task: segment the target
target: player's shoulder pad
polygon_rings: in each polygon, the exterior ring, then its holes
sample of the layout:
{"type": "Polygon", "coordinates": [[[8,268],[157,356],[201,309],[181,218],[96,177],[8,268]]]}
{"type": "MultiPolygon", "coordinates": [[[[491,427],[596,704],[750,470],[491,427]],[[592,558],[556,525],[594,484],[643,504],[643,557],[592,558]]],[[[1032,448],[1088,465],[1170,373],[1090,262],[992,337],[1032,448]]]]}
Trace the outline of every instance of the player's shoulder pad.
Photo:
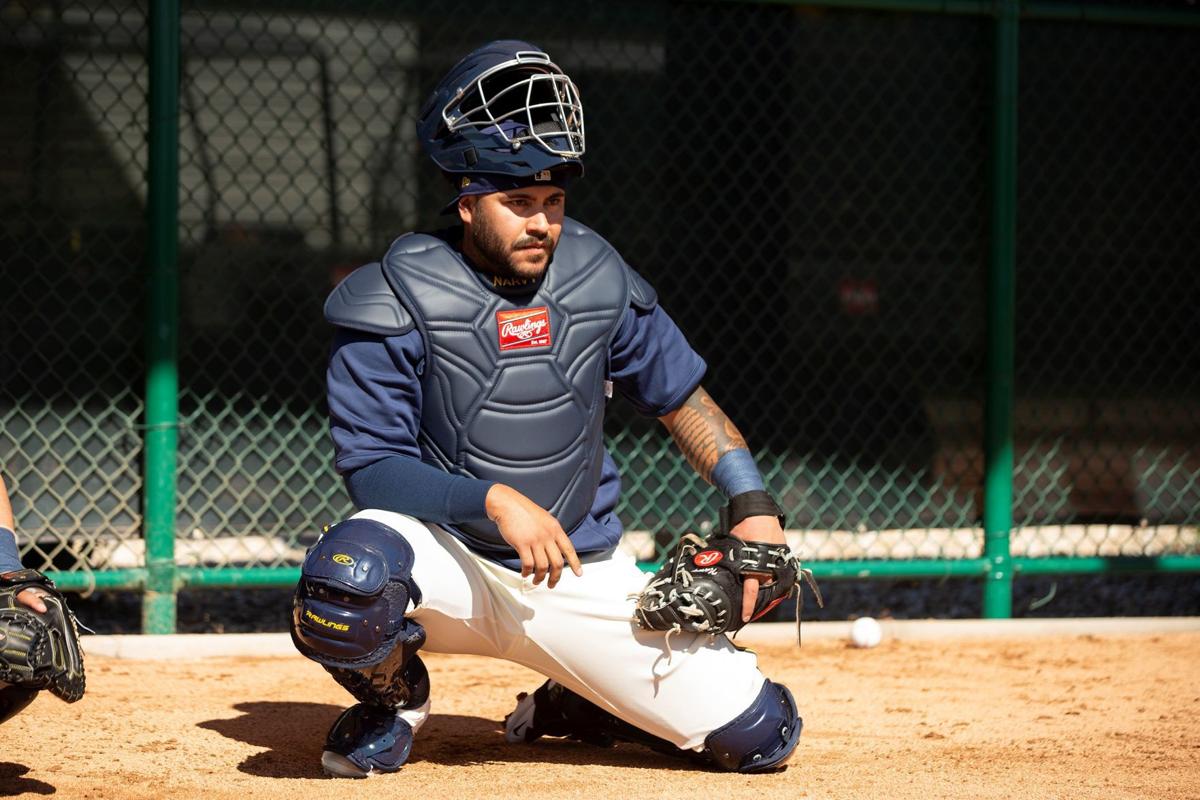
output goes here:
{"type": "Polygon", "coordinates": [[[651,311],[657,304],[657,294],[653,286],[631,267],[625,263],[626,271],[630,284],[631,293],[630,302],[633,307],[642,311],[651,311]]]}
{"type": "Polygon", "coordinates": [[[325,302],[324,314],[327,321],[341,327],[387,336],[404,334],[415,328],[415,321],[410,313],[402,306],[385,277],[380,262],[374,262],[358,268],[338,284],[325,302]]]}
{"type": "Polygon", "coordinates": [[[656,291],[645,279],[624,261],[614,247],[598,234],[578,221],[568,217],[564,219],[562,237],[573,237],[581,241],[585,247],[593,247],[598,252],[606,250],[621,263],[630,287],[630,304],[635,308],[642,311],[652,310],[658,303],[656,291]]]}

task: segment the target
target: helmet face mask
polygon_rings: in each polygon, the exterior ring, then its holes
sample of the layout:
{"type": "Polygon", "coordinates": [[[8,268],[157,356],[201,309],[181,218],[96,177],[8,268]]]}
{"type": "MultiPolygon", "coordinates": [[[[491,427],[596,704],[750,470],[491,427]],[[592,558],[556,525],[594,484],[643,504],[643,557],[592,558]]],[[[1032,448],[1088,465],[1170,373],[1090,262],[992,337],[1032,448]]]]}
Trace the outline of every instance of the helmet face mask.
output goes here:
{"type": "Polygon", "coordinates": [[[564,167],[576,175],[582,174],[582,156],[585,149],[584,116],[578,88],[546,53],[525,41],[506,40],[488,43],[467,55],[444,76],[421,111],[417,126],[418,136],[426,152],[452,182],[457,175],[490,174],[512,177],[527,177],[564,167]]]}
{"type": "Polygon", "coordinates": [[[518,51],[513,59],[486,70],[458,92],[441,110],[446,130],[452,134],[472,128],[482,133],[498,134],[516,150],[528,141],[535,141],[552,154],[576,159],[584,154],[585,144],[583,109],[577,86],[541,51],[518,51]]]}

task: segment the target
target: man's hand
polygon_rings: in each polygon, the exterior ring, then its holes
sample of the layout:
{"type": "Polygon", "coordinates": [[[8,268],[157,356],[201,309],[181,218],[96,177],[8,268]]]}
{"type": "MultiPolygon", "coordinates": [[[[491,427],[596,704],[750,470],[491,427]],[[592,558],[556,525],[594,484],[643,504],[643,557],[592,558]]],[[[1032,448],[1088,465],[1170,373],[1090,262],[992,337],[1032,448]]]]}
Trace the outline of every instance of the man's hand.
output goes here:
{"type": "MultiPolygon", "coordinates": [[[[786,545],[786,538],[777,518],[772,516],[753,516],[745,519],[731,529],[730,533],[741,540],[749,542],[763,542],[775,545],[782,544],[786,545]]],[[[745,577],[743,585],[742,619],[744,623],[749,621],[754,609],[760,586],[760,579],[749,572],[745,577]]]]}
{"type": "Polygon", "coordinates": [[[497,483],[488,492],[485,505],[489,519],[497,525],[502,536],[516,551],[521,560],[521,573],[523,577],[533,574],[535,586],[549,575],[547,588],[554,588],[559,581],[564,563],[568,563],[576,576],[582,576],[581,565],[569,538],[552,515],[524,495],[508,486],[497,483]]]}
{"type": "Polygon", "coordinates": [[[46,613],[47,609],[42,599],[43,597],[47,596],[46,592],[36,587],[33,587],[20,592],[16,597],[17,602],[25,606],[38,613],[46,613]]]}

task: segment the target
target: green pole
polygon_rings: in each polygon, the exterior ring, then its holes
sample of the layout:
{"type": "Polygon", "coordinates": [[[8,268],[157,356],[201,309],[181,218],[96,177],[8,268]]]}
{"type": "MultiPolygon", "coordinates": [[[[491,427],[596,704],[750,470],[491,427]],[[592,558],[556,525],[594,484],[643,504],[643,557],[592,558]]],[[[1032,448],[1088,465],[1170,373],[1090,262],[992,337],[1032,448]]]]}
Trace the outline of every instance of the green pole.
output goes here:
{"type": "Polygon", "coordinates": [[[1007,618],[1011,616],[1012,568],[1010,547],[1013,495],[1013,410],[1014,382],[1016,207],[1018,0],[997,0],[995,25],[990,252],[988,269],[987,350],[987,390],[985,410],[984,553],[991,569],[984,581],[983,612],[984,618],[1007,618]]]}
{"type": "Polygon", "coordinates": [[[175,473],[178,441],[177,356],[178,322],[178,274],[177,270],[179,70],[179,9],[177,0],[152,0],[149,12],[149,139],[147,220],[149,237],[146,345],[147,360],[144,483],[144,526],[147,578],[143,602],[142,630],[149,634],[174,634],[176,623],[176,573],[174,561],[174,535],[176,488],[175,473]]]}

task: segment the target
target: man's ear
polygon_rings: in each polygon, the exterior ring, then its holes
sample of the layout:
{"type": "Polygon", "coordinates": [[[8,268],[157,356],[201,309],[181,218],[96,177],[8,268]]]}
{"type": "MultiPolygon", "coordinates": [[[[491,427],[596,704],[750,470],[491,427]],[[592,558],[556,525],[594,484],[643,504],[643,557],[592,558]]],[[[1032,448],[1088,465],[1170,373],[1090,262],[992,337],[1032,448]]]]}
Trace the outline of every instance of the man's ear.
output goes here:
{"type": "Polygon", "coordinates": [[[471,224],[478,197],[473,195],[466,195],[459,198],[457,204],[457,208],[460,218],[464,225],[471,224]]]}

